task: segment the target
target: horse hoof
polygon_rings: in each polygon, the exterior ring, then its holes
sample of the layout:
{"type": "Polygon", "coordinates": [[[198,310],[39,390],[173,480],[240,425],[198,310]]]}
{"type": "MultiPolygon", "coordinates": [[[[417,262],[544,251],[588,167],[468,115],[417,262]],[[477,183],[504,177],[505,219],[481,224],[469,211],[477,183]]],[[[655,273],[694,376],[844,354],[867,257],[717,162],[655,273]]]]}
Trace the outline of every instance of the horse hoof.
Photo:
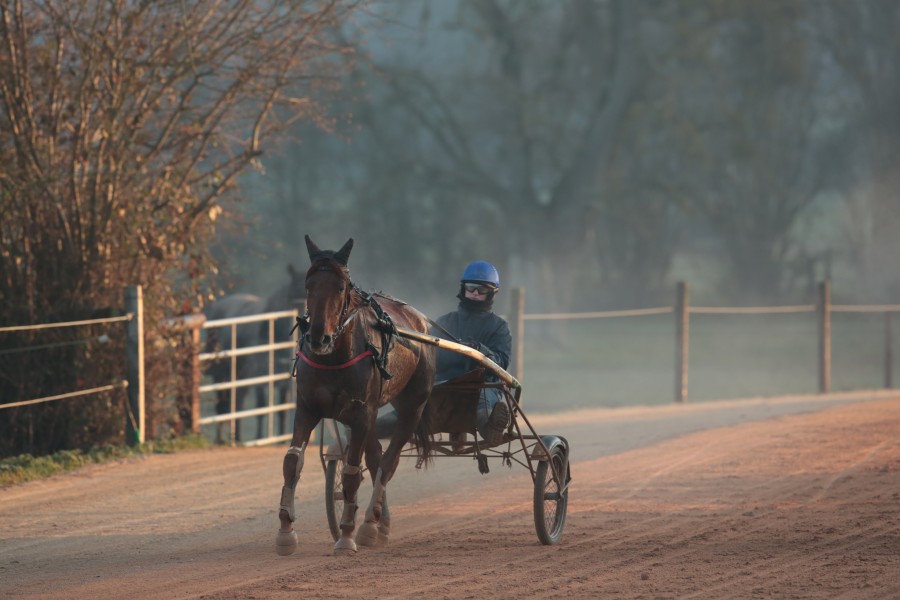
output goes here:
{"type": "Polygon", "coordinates": [[[388,545],[389,539],[390,530],[390,526],[383,518],[378,527],[378,546],[384,546],[388,545]]]}
{"type": "Polygon", "coordinates": [[[334,549],[335,556],[350,555],[357,553],[357,544],[353,539],[345,537],[341,537],[335,542],[334,549]]]}
{"type": "Polygon", "coordinates": [[[278,555],[287,556],[294,553],[298,544],[298,538],[296,532],[292,530],[293,531],[279,531],[276,537],[276,551],[278,555]]]}
{"type": "Polygon", "coordinates": [[[379,545],[379,534],[377,524],[373,522],[363,522],[359,528],[356,537],[357,542],[361,545],[371,547],[379,545]]]}

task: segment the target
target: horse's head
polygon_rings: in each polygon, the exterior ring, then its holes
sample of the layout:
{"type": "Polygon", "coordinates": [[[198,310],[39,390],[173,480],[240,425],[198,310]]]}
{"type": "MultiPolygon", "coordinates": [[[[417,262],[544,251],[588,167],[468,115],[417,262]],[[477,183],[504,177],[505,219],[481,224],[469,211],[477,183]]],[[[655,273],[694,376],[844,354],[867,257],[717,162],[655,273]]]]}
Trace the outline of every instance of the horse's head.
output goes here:
{"type": "Polygon", "coordinates": [[[353,244],[351,237],[338,252],[320,250],[307,234],[305,238],[311,263],[305,279],[306,296],[310,327],[305,336],[305,340],[314,354],[327,355],[333,351],[336,338],[343,328],[350,304],[352,285],[347,267],[347,263],[353,244]]]}

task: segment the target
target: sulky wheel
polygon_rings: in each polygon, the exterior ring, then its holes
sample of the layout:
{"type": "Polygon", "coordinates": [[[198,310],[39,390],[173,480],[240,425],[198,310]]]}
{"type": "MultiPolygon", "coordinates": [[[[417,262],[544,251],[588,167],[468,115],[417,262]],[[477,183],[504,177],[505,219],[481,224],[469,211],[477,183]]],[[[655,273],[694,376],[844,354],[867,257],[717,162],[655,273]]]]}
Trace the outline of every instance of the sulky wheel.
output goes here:
{"type": "Polygon", "coordinates": [[[327,462],[325,477],[326,511],[330,532],[336,542],[340,536],[340,520],[343,514],[344,500],[342,480],[344,461],[340,459],[332,459],[327,462]]]}
{"type": "Polygon", "coordinates": [[[542,544],[549,545],[556,544],[561,537],[565,523],[568,497],[568,489],[560,493],[568,479],[568,462],[566,449],[562,445],[551,448],[549,461],[541,461],[538,465],[536,471],[534,497],[534,513],[536,532],[542,544]],[[554,470],[563,478],[562,482],[555,479],[553,474],[554,470]],[[554,469],[550,468],[551,461],[554,469]]]}

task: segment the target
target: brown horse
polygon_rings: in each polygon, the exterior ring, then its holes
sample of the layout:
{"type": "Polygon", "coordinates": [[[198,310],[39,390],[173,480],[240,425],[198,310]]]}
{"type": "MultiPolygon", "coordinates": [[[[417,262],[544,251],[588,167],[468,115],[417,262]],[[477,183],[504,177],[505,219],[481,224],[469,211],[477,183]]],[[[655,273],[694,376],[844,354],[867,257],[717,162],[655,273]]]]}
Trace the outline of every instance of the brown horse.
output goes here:
{"type": "Polygon", "coordinates": [[[321,250],[306,236],[311,265],[306,275],[307,313],[297,321],[302,331],[295,374],[297,381],[296,415],[291,445],[283,461],[284,484],[279,511],[280,527],[276,539],[276,551],[284,556],[293,553],[297,545],[297,536],[292,527],[295,516],[294,499],[310,434],[322,418],[332,418],[348,426],[351,433],[343,475],[344,509],[340,524],[341,534],[334,546],[335,555],[357,552],[357,543],[370,546],[386,542],[390,525],[385,504],[385,487],[397,468],[400,450],[414,435],[419,457],[423,462],[429,459],[432,441],[427,429],[428,418],[423,416],[434,380],[435,366],[434,348],[393,336],[394,325],[427,333],[426,317],[411,307],[391,298],[366,294],[351,282],[347,265],[353,242],[352,238],[337,252],[321,250]],[[398,411],[398,425],[383,457],[374,426],[378,409],[390,401],[398,411]],[[354,540],[357,494],[362,478],[360,466],[364,452],[368,470],[373,474],[374,490],[362,524],[354,540]]]}

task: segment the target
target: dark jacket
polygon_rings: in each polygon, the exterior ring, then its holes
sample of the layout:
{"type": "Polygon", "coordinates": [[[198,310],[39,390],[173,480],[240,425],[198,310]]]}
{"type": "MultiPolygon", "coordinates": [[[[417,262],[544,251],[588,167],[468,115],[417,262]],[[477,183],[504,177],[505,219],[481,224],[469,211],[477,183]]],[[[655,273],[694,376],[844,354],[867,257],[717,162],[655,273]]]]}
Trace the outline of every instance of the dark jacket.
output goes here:
{"type": "MultiPolygon", "coordinates": [[[[473,346],[504,369],[508,368],[512,346],[512,339],[507,320],[489,311],[481,312],[471,311],[461,306],[456,311],[448,313],[438,318],[436,322],[462,342],[473,346]]],[[[470,371],[478,366],[475,361],[463,355],[446,350],[439,349],[437,355],[437,363],[436,382],[445,381],[470,371]]],[[[435,327],[432,331],[435,336],[447,338],[445,334],[435,327]]],[[[497,377],[489,375],[487,380],[496,381],[497,377]]]]}

